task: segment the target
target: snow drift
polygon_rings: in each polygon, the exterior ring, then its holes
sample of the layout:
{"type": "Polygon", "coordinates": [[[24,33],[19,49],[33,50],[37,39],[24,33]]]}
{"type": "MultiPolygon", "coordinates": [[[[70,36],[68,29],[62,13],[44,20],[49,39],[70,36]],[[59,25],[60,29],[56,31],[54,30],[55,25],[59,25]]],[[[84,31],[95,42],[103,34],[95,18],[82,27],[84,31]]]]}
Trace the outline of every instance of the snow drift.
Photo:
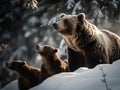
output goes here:
{"type": "MultiPolygon", "coordinates": [[[[30,89],[31,90],[120,90],[120,60],[117,61],[112,64],[103,64],[99,65],[92,69],[89,69],[84,67],[80,68],[77,70],[73,72],[69,72],[57,74],[47,79],[42,83],[37,86],[30,89]]],[[[18,82],[16,81],[13,82],[7,85],[2,89],[0,90],[18,90],[17,86],[18,85],[14,84],[18,82]]]]}

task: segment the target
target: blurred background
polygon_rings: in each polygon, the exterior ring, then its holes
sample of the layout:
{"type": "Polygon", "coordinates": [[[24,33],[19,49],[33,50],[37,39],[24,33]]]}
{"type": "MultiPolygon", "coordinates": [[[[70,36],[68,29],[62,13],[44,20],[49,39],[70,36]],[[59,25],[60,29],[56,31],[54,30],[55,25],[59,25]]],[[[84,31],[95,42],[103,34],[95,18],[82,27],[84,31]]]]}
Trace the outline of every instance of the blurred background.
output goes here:
{"type": "Polygon", "coordinates": [[[33,66],[40,67],[41,63],[41,58],[39,54],[35,51],[35,48],[37,44],[43,45],[46,44],[51,45],[55,47],[60,48],[60,52],[58,54],[62,59],[66,59],[67,57],[66,50],[66,46],[63,39],[62,38],[58,32],[54,31],[53,26],[52,28],[52,23],[54,23],[58,14],[62,13],[71,14],[78,14],[81,12],[85,13],[86,15],[87,20],[94,24],[100,29],[104,28],[109,30],[119,35],[120,35],[120,0],[36,0],[0,0],[0,88],[4,87],[6,84],[16,79],[16,74],[7,69],[5,65],[5,62],[15,60],[25,60],[29,65],[33,66]]]}

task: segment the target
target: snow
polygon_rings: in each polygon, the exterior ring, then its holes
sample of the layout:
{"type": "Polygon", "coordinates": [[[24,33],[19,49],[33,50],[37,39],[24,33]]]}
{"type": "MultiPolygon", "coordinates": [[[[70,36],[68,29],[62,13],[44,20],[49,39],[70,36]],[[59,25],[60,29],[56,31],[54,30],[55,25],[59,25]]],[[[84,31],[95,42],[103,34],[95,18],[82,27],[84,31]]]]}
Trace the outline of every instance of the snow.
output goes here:
{"type": "Polygon", "coordinates": [[[39,19],[35,16],[32,16],[28,21],[28,25],[33,26],[35,26],[38,22],[39,24],[39,19]]]}
{"type": "MultiPolygon", "coordinates": [[[[51,77],[47,79],[42,83],[37,86],[34,87],[29,90],[120,90],[120,69],[119,71],[120,65],[120,60],[119,60],[117,61],[116,61],[112,64],[102,64],[98,65],[94,68],[93,69],[89,69],[85,67],[82,67],[73,72],[66,72],[54,75],[51,77]]],[[[10,90],[18,90],[14,88],[16,88],[16,85],[12,82],[2,89],[0,90],[7,90],[8,87],[9,89],[10,90]],[[10,89],[11,87],[12,89],[10,89]],[[13,88],[12,87],[13,85],[13,88]]]]}
{"type": "Polygon", "coordinates": [[[62,39],[60,43],[58,55],[59,57],[66,56],[67,56],[66,50],[67,48],[66,44],[64,39],[62,39]]]}
{"type": "Polygon", "coordinates": [[[106,74],[106,76],[105,76],[108,89],[116,90],[120,90],[120,69],[119,71],[120,65],[120,60],[118,61],[117,61],[111,65],[109,64],[104,64],[96,66],[94,69],[88,69],[84,67],[82,68],[80,68],[74,72],[68,72],[55,75],[51,77],[46,80],[41,84],[29,90],[107,90],[106,87],[105,82],[103,82],[104,79],[103,74],[101,68],[103,69],[104,74],[106,74]]]}
{"type": "Polygon", "coordinates": [[[18,84],[16,83],[18,83],[16,79],[15,81],[13,81],[5,86],[4,88],[0,89],[1,90],[18,90],[18,84]]]}
{"type": "Polygon", "coordinates": [[[21,57],[24,51],[27,51],[27,47],[25,46],[21,46],[10,56],[9,60],[14,60],[15,57],[18,56],[16,57],[21,57]],[[19,53],[19,54],[18,55],[18,53],[19,53]]]}
{"type": "Polygon", "coordinates": [[[81,4],[81,0],[76,3],[74,8],[72,12],[72,15],[75,15],[76,14],[76,10],[81,10],[82,9],[81,4]]]}
{"type": "Polygon", "coordinates": [[[48,27],[49,25],[51,27],[53,23],[55,23],[57,19],[58,16],[53,16],[55,17],[52,17],[48,23],[48,27]]]}
{"type": "Polygon", "coordinates": [[[73,0],[69,0],[66,2],[67,8],[68,10],[72,8],[73,6],[74,8],[75,1],[73,0]]]}
{"type": "Polygon", "coordinates": [[[28,38],[34,34],[32,33],[36,33],[37,31],[37,29],[35,28],[33,28],[29,31],[25,32],[24,37],[27,38],[28,38]]]}

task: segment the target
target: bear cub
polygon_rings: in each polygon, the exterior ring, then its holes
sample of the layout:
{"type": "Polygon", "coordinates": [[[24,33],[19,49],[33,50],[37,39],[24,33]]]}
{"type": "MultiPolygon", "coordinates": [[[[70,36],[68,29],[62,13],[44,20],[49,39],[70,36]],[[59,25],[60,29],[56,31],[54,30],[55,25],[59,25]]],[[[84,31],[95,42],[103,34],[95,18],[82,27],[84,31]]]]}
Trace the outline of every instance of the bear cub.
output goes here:
{"type": "Polygon", "coordinates": [[[53,47],[49,45],[45,45],[41,46],[37,45],[36,48],[39,54],[41,55],[43,64],[42,63],[41,70],[41,79],[43,80],[50,76],[53,76],[51,75],[57,74],[63,72],[68,72],[69,71],[68,64],[62,60],[57,56],[58,49],[53,47]]]}
{"type": "Polygon", "coordinates": [[[20,61],[16,61],[6,62],[6,67],[16,72],[18,76],[18,84],[19,90],[27,90],[32,87],[38,85],[40,82],[40,70],[41,69],[37,68],[27,65],[28,64],[24,61],[18,60],[20,61]]]}

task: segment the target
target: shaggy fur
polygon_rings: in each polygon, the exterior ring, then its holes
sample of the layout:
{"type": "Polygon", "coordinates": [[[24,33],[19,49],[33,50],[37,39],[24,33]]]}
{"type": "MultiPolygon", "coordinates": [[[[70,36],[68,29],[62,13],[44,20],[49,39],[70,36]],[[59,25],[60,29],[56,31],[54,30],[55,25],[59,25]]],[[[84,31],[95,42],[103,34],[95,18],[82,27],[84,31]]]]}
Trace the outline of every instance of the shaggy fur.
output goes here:
{"type": "Polygon", "coordinates": [[[54,28],[61,33],[62,36],[65,40],[68,46],[68,58],[70,70],[73,71],[80,67],[85,67],[92,68],[96,66],[98,64],[107,63],[111,63],[116,60],[120,58],[120,37],[117,35],[107,30],[99,30],[97,27],[86,20],[85,15],[84,13],[80,13],[79,15],[67,15],[63,13],[59,15],[59,20],[55,23],[53,25],[54,28]]]}
{"type": "Polygon", "coordinates": [[[68,72],[69,71],[68,64],[62,60],[57,56],[58,49],[54,48],[49,45],[47,45],[41,46],[37,45],[37,50],[40,55],[41,55],[43,64],[42,63],[41,70],[41,77],[42,81],[51,76],[62,72],[68,72]]]}
{"type": "Polygon", "coordinates": [[[26,64],[26,62],[22,61],[18,60],[20,61],[17,61],[7,62],[6,65],[8,68],[16,72],[18,76],[18,82],[19,90],[27,90],[32,87],[38,85],[40,82],[40,69],[38,68],[33,67],[26,64]]]}

